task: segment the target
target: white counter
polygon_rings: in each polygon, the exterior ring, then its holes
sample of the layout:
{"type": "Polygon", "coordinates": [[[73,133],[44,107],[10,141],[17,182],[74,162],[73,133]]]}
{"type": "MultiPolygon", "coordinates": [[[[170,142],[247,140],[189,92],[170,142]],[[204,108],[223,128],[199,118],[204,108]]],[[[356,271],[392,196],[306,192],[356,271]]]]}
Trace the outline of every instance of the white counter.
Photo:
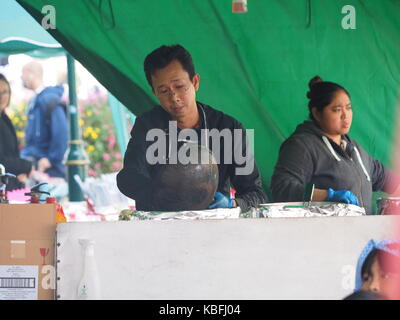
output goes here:
{"type": "Polygon", "coordinates": [[[393,237],[395,224],[400,225],[400,216],[364,216],[360,217],[337,217],[250,219],[166,221],[74,222],[59,224],[57,228],[57,258],[59,262],[57,266],[57,294],[60,299],[75,299],[78,285],[82,272],[82,254],[78,239],[89,238],[95,240],[95,256],[104,299],[282,299],[341,299],[352,291],[354,284],[355,268],[359,254],[370,238],[379,239],[393,237]]]}

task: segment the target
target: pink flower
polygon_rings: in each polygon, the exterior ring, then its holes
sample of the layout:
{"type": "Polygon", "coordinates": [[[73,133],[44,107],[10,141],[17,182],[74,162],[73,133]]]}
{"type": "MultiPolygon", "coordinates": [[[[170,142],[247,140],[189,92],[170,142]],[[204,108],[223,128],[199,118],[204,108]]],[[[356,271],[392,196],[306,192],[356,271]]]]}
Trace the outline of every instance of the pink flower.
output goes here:
{"type": "Polygon", "coordinates": [[[110,150],[114,150],[113,149],[115,145],[115,137],[111,135],[110,137],[109,135],[108,141],[109,141],[108,145],[108,149],[110,150]]]}
{"type": "Polygon", "coordinates": [[[95,166],[95,168],[100,169],[101,168],[101,164],[100,163],[96,163],[95,166]]]}
{"type": "Polygon", "coordinates": [[[97,176],[97,172],[94,170],[90,168],[88,170],[88,174],[89,176],[96,177],[97,176]]]}
{"type": "Polygon", "coordinates": [[[111,157],[110,156],[107,152],[106,154],[103,154],[103,160],[105,161],[109,161],[111,157]]]}
{"type": "Polygon", "coordinates": [[[121,153],[117,152],[116,152],[114,156],[115,156],[116,159],[121,159],[122,157],[121,153]]]}
{"type": "Polygon", "coordinates": [[[121,169],[122,168],[122,164],[121,161],[115,161],[111,164],[111,168],[113,171],[117,171],[121,169]]]}

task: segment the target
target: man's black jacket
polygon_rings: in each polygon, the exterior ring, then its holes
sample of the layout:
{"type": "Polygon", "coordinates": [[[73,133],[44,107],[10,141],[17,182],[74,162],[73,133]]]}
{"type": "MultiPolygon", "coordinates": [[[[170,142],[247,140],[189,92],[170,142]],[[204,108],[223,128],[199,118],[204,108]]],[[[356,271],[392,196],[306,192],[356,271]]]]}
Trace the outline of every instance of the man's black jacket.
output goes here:
{"type": "MultiPolygon", "coordinates": [[[[260,175],[253,156],[246,144],[246,133],[241,123],[232,117],[201,103],[197,102],[201,122],[200,129],[217,129],[219,133],[224,129],[229,130],[234,138],[234,131],[243,133],[240,140],[232,138],[232,145],[227,146],[228,150],[232,150],[232,156],[225,160],[225,139],[221,139],[219,150],[213,150],[214,140],[209,137],[203,139],[209,143],[209,147],[214,154],[219,153],[220,157],[218,162],[219,176],[218,191],[229,196],[230,192],[230,184],[236,191],[236,200],[242,212],[246,212],[252,207],[256,207],[261,203],[268,201],[261,185],[260,175]],[[245,175],[237,174],[236,169],[244,168],[247,164],[236,160],[233,150],[236,146],[241,148],[243,156],[248,155],[247,161],[254,161],[251,172],[245,175]]],[[[153,197],[153,191],[157,186],[152,185],[152,170],[154,165],[150,165],[146,159],[146,151],[155,141],[146,141],[146,135],[149,130],[156,128],[168,133],[169,123],[172,119],[167,112],[158,106],[138,117],[131,132],[131,136],[124,159],[124,166],[117,176],[117,185],[122,193],[135,200],[137,209],[146,211],[161,210],[153,197]]],[[[197,129],[197,132],[203,134],[204,130],[197,129]]],[[[201,142],[200,135],[197,140],[201,142]]]]}

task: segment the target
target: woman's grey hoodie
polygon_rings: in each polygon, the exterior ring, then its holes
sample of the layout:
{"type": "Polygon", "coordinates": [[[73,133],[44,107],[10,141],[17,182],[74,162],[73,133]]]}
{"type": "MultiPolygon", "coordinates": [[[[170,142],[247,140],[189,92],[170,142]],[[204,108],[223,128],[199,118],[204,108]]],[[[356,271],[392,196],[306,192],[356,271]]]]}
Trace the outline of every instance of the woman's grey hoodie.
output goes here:
{"type": "Polygon", "coordinates": [[[389,172],[381,162],[369,156],[361,146],[347,135],[341,136],[344,143],[344,149],[325,136],[316,124],[311,121],[306,121],[296,127],[295,132],[281,145],[278,161],[275,168],[271,183],[272,198],[276,202],[303,201],[306,184],[313,183],[317,189],[349,190],[358,197],[361,206],[365,208],[367,214],[372,214],[371,200],[373,191],[383,190],[388,179],[389,172]]]}

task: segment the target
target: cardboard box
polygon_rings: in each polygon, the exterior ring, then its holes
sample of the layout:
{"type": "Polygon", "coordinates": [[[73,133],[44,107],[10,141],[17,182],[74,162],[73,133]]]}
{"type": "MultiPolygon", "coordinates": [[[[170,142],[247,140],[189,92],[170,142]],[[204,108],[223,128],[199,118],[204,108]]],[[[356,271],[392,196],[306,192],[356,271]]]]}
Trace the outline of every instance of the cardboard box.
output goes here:
{"type": "Polygon", "coordinates": [[[0,204],[0,300],[53,300],[55,297],[55,270],[54,266],[55,252],[56,210],[55,204],[0,204]]]}

